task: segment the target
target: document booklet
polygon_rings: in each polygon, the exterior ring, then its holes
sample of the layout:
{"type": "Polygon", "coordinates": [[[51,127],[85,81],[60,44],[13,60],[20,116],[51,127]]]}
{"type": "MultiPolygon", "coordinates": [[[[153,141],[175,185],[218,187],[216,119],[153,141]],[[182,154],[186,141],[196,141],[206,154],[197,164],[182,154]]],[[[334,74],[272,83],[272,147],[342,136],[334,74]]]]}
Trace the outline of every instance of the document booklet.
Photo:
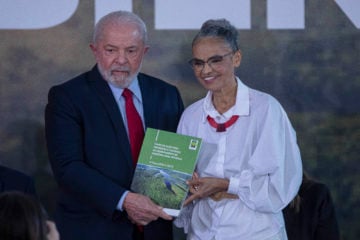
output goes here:
{"type": "Polygon", "coordinates": [[[202,142],[203,141],[199,138],[151,128],[147,128],[139,157],[132,182],[131,190],[149,197],[157,204],[163,207],[165,212],[173,216],[178,216],[183,203],[188,193],[189,189],[186,181],[192,177],[199,154],[202,142]]]}

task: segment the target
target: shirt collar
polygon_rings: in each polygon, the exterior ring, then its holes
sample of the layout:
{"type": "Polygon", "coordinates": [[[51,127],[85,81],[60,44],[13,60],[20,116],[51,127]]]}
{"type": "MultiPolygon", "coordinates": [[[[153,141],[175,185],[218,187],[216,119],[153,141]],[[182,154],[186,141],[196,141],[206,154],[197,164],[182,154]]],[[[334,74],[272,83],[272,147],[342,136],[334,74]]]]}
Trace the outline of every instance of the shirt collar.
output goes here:
{"type": "Polygon", "coordinates": [[[204,100],[203,110],[203,122],[207,121],[206,120],[207,115],[209,115],[214,118],[218,117],[222,117],[226,119],[230,118],[234,115],[245,116],[249,115],[250,111],[249,96],[249,88],[244,84],[241,81],[238,77],[236,77],[237,85],[237,92],[235,105],[232,107],[226,112],[222,114],[219,113],[215,108],[212,102],[212,92],[210,91],[209,90],[204,100]]]}
{"type": "MultiPolygon", "coordinates": [[[[135,78],[127,88],[132,91],[133,95],[137,98],[140,103],[142,103],[141,91],[140,88],[139,84],[138,79],[136,76],[135,78]]],[[[121,99],[122,95],[122,93],[124,89],[116,86],[108,82],[108,84],[111,89],[113,94],[116,99],[121,99]]]]}

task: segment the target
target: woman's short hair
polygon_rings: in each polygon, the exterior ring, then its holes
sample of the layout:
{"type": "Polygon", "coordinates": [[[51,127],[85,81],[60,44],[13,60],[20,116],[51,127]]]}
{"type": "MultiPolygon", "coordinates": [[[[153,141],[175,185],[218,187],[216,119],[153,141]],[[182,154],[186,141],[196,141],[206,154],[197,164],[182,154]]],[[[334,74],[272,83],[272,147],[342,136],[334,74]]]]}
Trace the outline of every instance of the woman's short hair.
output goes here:
{"type": "Polygon", "coordinates": [[[238,41],[238,31],[228,20],[224,19],[210,19],[203,23],[200,30],[196,35],[193,40],[192,45],[193,46],[196,44],[199,39],[207,37],[213,37],[223,39],[229,46],[233,51],[234,52],[238,50],[239,50],[238,41]]]}

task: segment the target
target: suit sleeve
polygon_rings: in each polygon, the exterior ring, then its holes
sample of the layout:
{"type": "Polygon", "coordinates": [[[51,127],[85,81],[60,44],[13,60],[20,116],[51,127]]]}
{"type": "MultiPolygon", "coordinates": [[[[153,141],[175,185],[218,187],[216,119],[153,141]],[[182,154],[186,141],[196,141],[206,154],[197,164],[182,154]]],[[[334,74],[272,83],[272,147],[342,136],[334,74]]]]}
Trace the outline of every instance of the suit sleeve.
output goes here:
{"type": "Polygon", "coordinates": [[[108,217],[112,217],[117,204],[120,198],[126,189],[120,186],[100,172],[98,169],[89,165],[86,159],[88,154],[84,149],[85,144],[84,129],[84,116],[74,102],[75,102],[61,86],[54,87],[49,91],[48,102],[45,112],[45,126],[47,145],[50,162],[56,179],[61,189],[65,192],[78,200],[79,204],[77,208],[86,206],[87,207],[94,208],[99,212],[108,217]]]}

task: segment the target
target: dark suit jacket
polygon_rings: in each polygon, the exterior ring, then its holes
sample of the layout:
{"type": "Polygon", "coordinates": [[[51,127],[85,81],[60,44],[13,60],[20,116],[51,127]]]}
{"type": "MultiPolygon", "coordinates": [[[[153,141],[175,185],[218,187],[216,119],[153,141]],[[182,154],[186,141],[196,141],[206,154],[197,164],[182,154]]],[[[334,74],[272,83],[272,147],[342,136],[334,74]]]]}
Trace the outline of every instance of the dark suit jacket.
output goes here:
{"type": "Polygon", "coordinates": [[[1,192],[10,191],[20,191],[31,195],[36,196],[35,186],[34,183],[33,179],[29,176],[19,171],[9,168],[2,166],[0,166],[0,194],[1,192]]]}
{"type": "MultiPolygon", "coordinates": [[[[131,157],[129,142],[118,106],[107,83],[102,77],[96,67],[91,70],[63,84],[53,87],[49,92],[45,115],[45,126],[48,152],[53,171],[60,189],[56,221],[62,239],[66,240],[93,239],[104,239],[108,240],[117,239],[131,239],[133,228],[125,213],[115,210],[117,203],[124,192],[129,189],[132,179],[134,170],[131,157]]],[[[175,131],[184,106],[177,88],[158,79],[139,73],[138,78],[143,100],[145,126],[170,131],[175,131]]],[[[158,220],[145,227],[145,239],[171,239],[173,222],[158,220]]]]}
{"type": "Polygon", "coordinates": [[[288,205],[283,211],[288,239],[291,240],[339,240],[340,236],[334,207],[330,192],[326,185],[310,180],[306,180],[300,187],[299,195],[301,199],[300,202],[300,211],[296,212],[294,208],[288,205]]]}

